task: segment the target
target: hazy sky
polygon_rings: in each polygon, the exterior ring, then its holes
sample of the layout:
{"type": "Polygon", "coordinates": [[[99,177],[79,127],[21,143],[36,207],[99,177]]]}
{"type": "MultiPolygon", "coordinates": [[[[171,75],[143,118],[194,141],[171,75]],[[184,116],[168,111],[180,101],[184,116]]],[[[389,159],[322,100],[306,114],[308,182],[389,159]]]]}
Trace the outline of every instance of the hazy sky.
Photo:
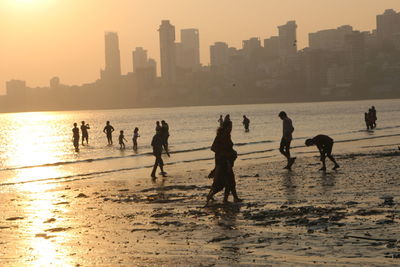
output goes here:
{"type": "Polygon", "coordinates": [[[159,43],[157,29],[162,19],[169,19],[176,28],[179,41],[179,30],[183,28],[196,28],[200,29],[201,59],[203,64],[209,64],[209,45],[217,41],[224,41],[235,47],[241,47],[241,41],[253,37],[266,38],[277,34],[277,25],[285,24],[289,20],[296,20],[298,25],[298,37],[299,49],[308,45],[308,33],[323,29],[332,28],[348,23],[358,30],[370,30],[376,27],[376,15],[383,13],[384,9],[393,8],[400,12],[400,0],[0,0],[0,93],[4,93],[6,80],[15,79],[25,79],[29,86],[47,85],[50,78],[58,75],[64,84],[79,84],[94,81],[99,77],[99,71],[104,65],[104,31],[115,31],[119,32],[122,66],[123,73],[132,71],[131,52],[135,47],[142,46],[148,50],[150,55],[159,63],[159,43]]]}

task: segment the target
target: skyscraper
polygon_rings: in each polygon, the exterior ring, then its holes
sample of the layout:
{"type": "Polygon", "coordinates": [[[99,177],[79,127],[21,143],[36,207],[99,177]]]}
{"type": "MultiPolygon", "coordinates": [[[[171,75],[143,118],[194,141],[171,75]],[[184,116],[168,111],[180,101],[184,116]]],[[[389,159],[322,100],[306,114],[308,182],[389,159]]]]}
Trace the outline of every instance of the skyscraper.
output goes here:
{"type": "Polygon", "coordinates": [[[105,68],[103,72],[102,70],[102,78],[114,79],[120,77],[121,75],[121,67],[120,58],[119,41],[118,34],[115,32],[106,32],[105,37],[105,68]]]}
{"type": "Polygon", "coordinates": [[[196,69],[200,66],[200,50],[199,37],[199,33],[198,29],[182,29],[181,32],[181,43],[183,55],[183,67],[187,68],[196,69]]]}
{"type": "Polygon", "coordinates": [[[252,55],[252,54],[260,48],[261,48],[261,42],[259,38],[258,37],[254,37],[247,40],[243,40],[242,43],[242,48],[243,54],[248,60],[252,55]]]}
{"type": "Polygon", "coordinates": [[[297,50],[297,25],[295,21],[289,21],[284,25],[278,26],[279,34],[279,53],[281,57],[285,57],[296,54],[297,50]]]}
{"type": "Polygon", "coordinates": [[[148,64],[147,50],[145,50],[141,47],[137,47],[132,53],[133,71],[136,72],[138,68],[139,69],[141,68],[145,68],[149,65],[148,64]]]}
{"type": "Polygon", "coordinates": [[[267,58],[277,58],[279,55],[279,37],[277,36],[273,36],[267,39],[264,39],[264,48],[267,58]]]}
{"type": "Polygon", "coordinates": [[[379,42],[392,41],[396,36],[400,35],[400,13],[398,13],[394,10],[392,9],[388,9],[381,15],[377,15],[377,35],[379,42]]]}
{"type": "Polygon", "coordinates": [[[171,25],[169,20],[163,20],[159,28],[160,46],[160,54],[161,72],[161,76],[163,80],[166,84],[174,84],[176,81],[176,65],[175,42],[175,26],[171,25]]]}
{"type": "Polygon", "coordinates": [[[210,45],[210,62],[211,66],[221,66],[226,65],[228,64],[229,56],[229,49],[228,44],[227,44],[223,42],[215,42],[214,45],[210,45]]]}

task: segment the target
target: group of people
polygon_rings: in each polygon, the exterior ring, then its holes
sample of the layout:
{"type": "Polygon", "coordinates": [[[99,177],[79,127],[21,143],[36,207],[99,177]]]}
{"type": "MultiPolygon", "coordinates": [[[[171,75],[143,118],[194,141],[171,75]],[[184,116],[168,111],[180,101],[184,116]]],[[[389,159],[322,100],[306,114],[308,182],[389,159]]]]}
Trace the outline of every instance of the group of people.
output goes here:
{"type": "MultiPolygon", "coordinates": [[[[246,115],[243,115],[243,119],[242,123],[244,127],[245,131],[245,132],[249,132],[250,120],[246,115]]],[[[223,125],[224,120],[223,115],[220,115],[219,120],[218,118],[219,127],[222,127],[223,125]]],[[[226,115],[229,116],[229,115],[230,114],[226,115]]]]}
{"type": "MultiPolygon", "coordinates": [[[[90,144],[89,143],[89,135],[88,131],[90,128],[89,124],[86,124],[84,120],[83,122],[82,120],[80,128],[82,136],[81,141],[82,146],[90,144]]],[[[80,136],[80,132],[77,123],[73,123],[74,127],[72,130],[73,134],[73,143],[76,152],[79,152],[80,136]]],[[[112,145],[113,143],[112,135],[115,130],[113,126],[110,123],[110,121],[107,121],[103,131],[106,135],[108,145],[112,145]]],[[[135,127],[133,134],[132,140],[133,144],[133,150],[137,151],[138,146],[137,144],[137,140],[139,136],[140,138],[139,132],[139,128],[135,127]]],[[[123,130],[121,130],[118,138],[120,147],[120,149],[125,149],[125,142],[127,142],[123,130]]]]}
{"type": "Polygon", "coordinates": [[[369,110],[369,111],[364,113],[364,118],[366,125],[367,130],[371,130],[375,128],[376,128],[376,124],[377,118],[376,110],[374,106],[372,106],[369,110]]]}
{"type": "MultiPolygon", "coordinates": [[[[235,161],[237,158],[237,153],[233,148],[233,142],[231,138],[232,126],[232,122],[228,113],[224,118],[220,115],[218,128],[216,136],[212,144],[211,149],[215,154],[215,167],[210,173],[208,177],[214,179],[210,190],[206,198],[207,204],[214,199],[214,195],[225,189],[224,194],[224,202],[227,202],[230,194],[232,194],[235,202],[241,202],[236,190],[236,183],[233,169],[235,161]]],[[[163,120],[156,122],[155,135],[153,136],[151,144],[155,158],[155,162],[152,169],[151,176],[153,180],[157,178],[156,173],[157,167],[161,170],[160,174],[164,177],[168,174],[164,171],[164,164],[162,158],[163,149],[168,156],[170,156],[168,147],[169,129],[169,125],[163,120]]],[[[290,170],[297,157],[291,157],[290,148],[293,137],[294,128],[293,123],[285,111],[281,111],[278,115],[282,122],[282,137],[280,143],[279,151],[286,158],[287,163],[284,169],[290,170]]],[[[305,146],[316,146],[320,153],[320,160],[322,163],[321,171],[326,171],[326,158],[330,159],[334,164],[333,171],[340,167],[332,155],[334,140],[326,135],[320,134],[305,141],[305,146]]],[[[365,119],[368,130],[375,128],[377,119],[375,107],[373,105],[365,115],[365,119]]],[[[89,138],[88,131],[91,127],[82,120],[81,128],[82,136],[82,145],[89,143],[89,138]]],[[[115,130],[108,120],[103,130],[106,135],[108,144],[112,146],[112,134],[115,130]]],[[[79,142],[80,138],[78,125],[74,122],[73,135],[73,142],[76,150],[79,151],[79,142]]],[[[139,130],[136,126],[133,133],[133,150],[138,149],[137,140],[139,136],[139,130]]],[[[125,143],[124,131],[120,130],[119,143],[121,149],[125,148],[125,143]]],[[[250,120],[243,114],[243,124],[246,132],[249,131],[250,120]]]]}
{"type": "MultiPolygon", "coordinates": [[[[234,163],[237,157],[237,153],[233,148],[233,143],[231,138],[232,124],[229,114],[223,120],[221,115],[219,120],[220,124],[215,138],[211,147],[211,149],[215,154],[215,167],[211,172],[208,177],[214,179],[210,190],[206,198],[206,205],[214,199],[214,195],[224,189],[224,202],[228,202],[228,198],[231,192],[235,202],[239,202],[243,201],[238,196],[236,189],[235,175],[233,169],[234,163]]],[[[279,150],[281,154],[285,156],[287,160],[287,165],[283,168],[290,170],[296,159],[295,157],[291,157],[290,151],[290,147],[293,136],[294,129],[292,121],[285,111],[281,111],[278,116],[283,121],[283,131],[279,150]]],[[[340,167],[332,155],[334,140],[326,135],[320,134],[305,141],[305,146],[311,146],[315,145],[318,149],[320,153],[320,160],[322,163],[321,171],[326,171],[326,158],[329,158],[334,164],[333,171],[340,167]]],[[[247,128],[244,120],[243,123],[247,132],[248,126],[247,128]]],[[[245,120],[247,118],[243,116],[245,120]]]]}

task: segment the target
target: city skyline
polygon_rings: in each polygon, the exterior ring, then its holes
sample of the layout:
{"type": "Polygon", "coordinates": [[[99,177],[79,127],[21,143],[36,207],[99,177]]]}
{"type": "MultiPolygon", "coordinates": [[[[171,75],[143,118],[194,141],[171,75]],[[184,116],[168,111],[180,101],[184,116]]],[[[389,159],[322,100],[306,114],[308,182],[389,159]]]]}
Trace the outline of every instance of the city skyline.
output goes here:
{"type": "MultiPolygon", "coordinates": [[[[234,47],[241,48],[241,42],[252,37],[258,37],[263,40],[277,34],[277,26],[282,25],[291,20],[297,20],[298,49],[308,46],[308,33],[326,29],[336,28],[347,23],[357,30],[371,30],[375,28],[376,14],[382,14],[386,8],[400,9],[400,4],[393,1],[382,1],[378,4],[371,1],[353,1],[362,4],[362,12],[357,11],[357,5],[348,8],[343,0],[332,3],[328,3],[322,8],[320,3],[314,4],[314,8],[319,7],[318,17],[324,17],[316,23],[309,22],[306,18],[311,19],[318,15],[311,8],[301,11],[295,8],[302,6],[298,3],[292,3],[292,8],[286,9],[291,5],[286,1],[280,4],[276,1],[271,1],[267,4],[261,1],[255,1],[251,4],[238,3],[232,6],[232,12],[225,12],[220,18],[222,22],[216,23],[216,18],[207,16],[207,20],[201,20],[195,13],[210,7],[209,12],[214,15],[217,11],[221,12],[228,1],[222,1],[212,7],[208,1],[192,10],[188,3],[178,5],[177,1],[171,1],[170,5],[163,10],[156,10],[155,15],[145,19],[141,25],[131,24],[126,12],[122,12],[123,7],[131,6],[127,1],[123,1],[120,5],[111,7],[110,13],[116,13],[121,12],[121,16],[115,21],[104,21],[93,27],[96,18],[91,17],[79,30],[72,23],[68,24],[66,18],[55,20],[55,26],[59,27],[58,35],[48,36],[44,33],[53,33],[53,26],[48,25],[44,27],[32,21],[39,16],[43,16],[41,24],[52,19],[44,15],[46,11],[54,11],[54,15],[64,12],[61,8],[73,13],[77,19],[91,8],[90,2],[77,9],[77,1],[72,1],[68,4],[55,2],[48,0],[40,0],[42,6],[38,6],[33,10],[28,11],[20,5],[1,2],[0,11],[2,19],[0,29],[5,37],[3,43],[4,60],[0,67],[0,94],[5,94],[5,81],[13,79],[26,80],[29,86],[38,86],[47,85],[50,78],[56,76],[60,77],[63,84],[79,84],[91,82],[99,77],[99,69],[105,68],[103,56],[104,46],[102,40],[105,31],[115,31],[119,33],[122,69],[123,74],[132,71],[132,58],[131,54],[135,47],[142,47],[148,51],[149,57],[154,58],[160,67],[159,46],[157,28],[162,19],[168,19],[179,29],[195,28],[199,29],[201,37],[200,45],[201,63],[206,66],[210,61],[209,47],[216,42],[225,42],[234,47]],[[254,13],[254,17],[237,13],[239,8],[245,8],[254,13]],[[178,6],[188,10],[185,18],[181,18],[176,12],[178,6]],[[333,21],[331,12],[346,9],[341,16],[336,16],[333,21]],[[71,37],[86,33],[87,37],[77,40],[71,37]],[[133,34],[138,27],[143,32],[140,36],[133,34]],[[30,30],[26,29],[23,24],[32,22],[30,30]],[[259,9],[263,9],[265,16],[261,16],[259,9]],[[39,40],[32,38],[36,35],[40,36],[39,40]],[[350,16],[352,12],[356,12],[357,16],[350,16]],[[21,40],[30,40],[26,44],[21,40]],[[275,8],[273,13],[271,7],[275,8]],[[76,51],[71,53],[71,49],[76,51]],[[158,17],[157,21],[154,16],[158,17]],[[48,55],[47,59],[44,54],[48,55]]],[[[137,3],[131,14],[137,13],[149,4],[137,3]]],[[[149,1],[153,4],[158,3],[159,9],[166,5],[158,1],[149,1]]],[[[107,1],[100,9],[105,14],[103,9],[110,7],[107,1]]],[[[306,5],[309,1],[298,1],[306,5]]]]}

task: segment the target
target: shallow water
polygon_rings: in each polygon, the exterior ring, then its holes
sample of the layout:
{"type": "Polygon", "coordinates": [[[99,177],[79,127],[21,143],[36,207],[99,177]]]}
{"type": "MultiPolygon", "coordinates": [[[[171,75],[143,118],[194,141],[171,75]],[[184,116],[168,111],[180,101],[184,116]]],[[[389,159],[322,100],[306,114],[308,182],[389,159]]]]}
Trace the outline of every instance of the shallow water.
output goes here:
{"type": "Polygon", "coordinates": [[[260,157],[276,157],[281,135],[281,121],[277,116],[280,110],[285,110],[293,121],[295,129],[293,146],[299,148],[303,147],[304,139],[321,133],[330,135],[338,144],[343,143],[342,152],[356,152],[365,147],[388,145],[396,142],[400,127],[400,100],[369,100],[367,101],[302,103],[294,104],[272,104],[170,108],[78,111],[21,113],[1,114],[0,149],[0,185],[11,184],[50,179],[78,179],[145,168],[152,165],[154,159],[149,153],[151,149],[150,144],[155,128],[155,121],[165,119],[170,125],[170,148],[173,153],[171,158],[164,157],[167,164],[173,164],[210,159],[214,156],[209,149],[214,137],[218,125],[217,121],[220,114],[230,114],[233,122],[232,138],[242,159],[250,159],[260,157]],[[75,152],[72,143],[72,123],[77,122],[79,126],[82,119],[90,124],[90,144],[81,148],[79,153],[75,152]],[[377,108],[378,128],[373,131],[365,131],[364,114],[372,104],[377,108]],[[102,131],[107,119],[115,127],[114,146],[107,146],[106,138],[102,131]],[[137,154],[133,152],[131,139],[135,126],[140,128],[139,149],[137,154]],[[120,130],[124,130],[128,141],[126,150],[119,150],[118,135],[120,130]],[[245,113],[251,120],[250,133],[245,133],[241,121],[245,113]]]}

